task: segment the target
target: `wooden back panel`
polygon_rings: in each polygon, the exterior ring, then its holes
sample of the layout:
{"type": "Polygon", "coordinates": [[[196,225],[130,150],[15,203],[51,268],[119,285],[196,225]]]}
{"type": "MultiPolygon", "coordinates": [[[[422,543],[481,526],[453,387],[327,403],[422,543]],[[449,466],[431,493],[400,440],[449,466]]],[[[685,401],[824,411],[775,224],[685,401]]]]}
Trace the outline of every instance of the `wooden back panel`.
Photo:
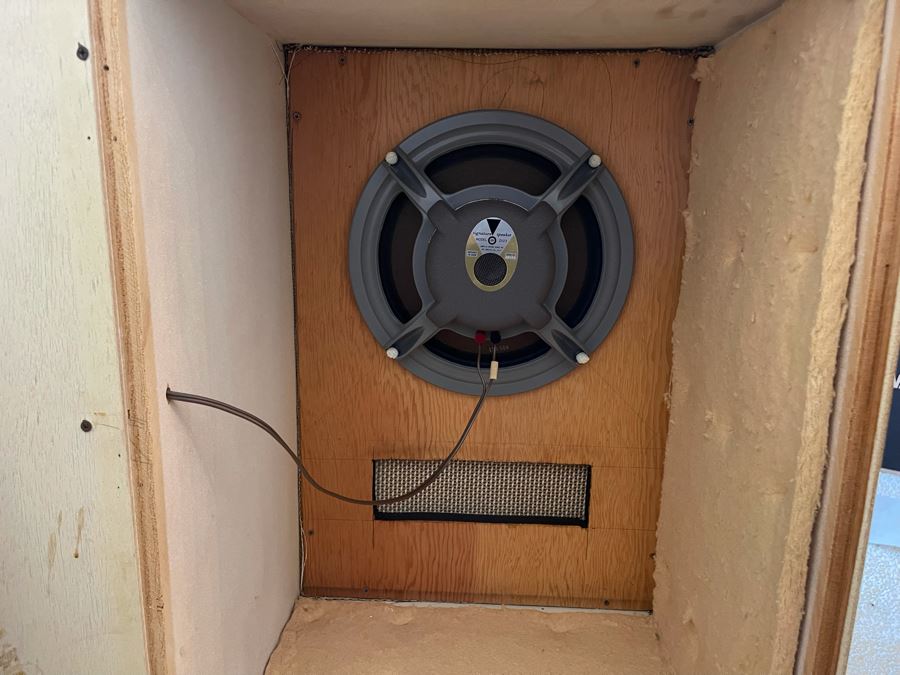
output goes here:
{"type": "Polygon", "coordinates": [[[446,454],[468,417],[475,399],[431,386],[384,357],[355,306],[347,269],[348,230],[356,201],[374,166],[406,135],[443,116],[479,108],[500,108],[536,114],[566,128],[599,153],[621,187],[633,220],[636,256],[631,292],[619,321],[587,366],[533,392],[490,400],[459,458],[585,463],[593,466],[589,527],[373,520],[372,509],[337,502],[305,486],[301,503],[308,553],[304,593],[327,595],[648,609],[651,603],[653,558],[667,420],[666,398],[671,356],[671,328],[679,290],[692,116],[697,86],[691,78],[692,57],[663,53],[492,53],[408,51],[302,51],[294,52],[290,70],[292,153],[298,325],[301,453],[310,470],[327,486],[359,497],[371,497],[373,458],[436,458],[446,454]]]}

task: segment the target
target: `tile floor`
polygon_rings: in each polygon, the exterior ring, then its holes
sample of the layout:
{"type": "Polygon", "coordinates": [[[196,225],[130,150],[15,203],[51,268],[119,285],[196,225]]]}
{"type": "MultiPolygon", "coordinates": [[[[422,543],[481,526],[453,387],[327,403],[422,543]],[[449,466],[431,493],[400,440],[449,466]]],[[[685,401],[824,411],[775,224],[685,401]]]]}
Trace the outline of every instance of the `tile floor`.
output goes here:
{"type": "Polygon", "coordinates": [[[880,474],[856,617],[848,662],[847,675],[900,675],[900,473],[884,471],[880,474]]]}

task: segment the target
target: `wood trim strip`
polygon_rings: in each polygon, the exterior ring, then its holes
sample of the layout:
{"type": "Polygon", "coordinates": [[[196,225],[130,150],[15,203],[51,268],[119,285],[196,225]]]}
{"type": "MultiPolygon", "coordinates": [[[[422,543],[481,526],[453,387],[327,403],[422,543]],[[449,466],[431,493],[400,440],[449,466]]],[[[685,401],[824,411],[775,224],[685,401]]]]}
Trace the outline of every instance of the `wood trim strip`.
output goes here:
{"type": "Polygon", "coordinates": [[[164,531],[160,454],[158,446],[158,412],[153,394],[156,388],[151,332],[149,328],[149,299],[135,167],[129,68],[125,35],[124,3],[119,0],[89,0],[92,41],[92,58],[96,85],[101,154],[120,347],[122,376],[128,424],[127,436],[131,470],[131,489],[135,515],[136,545],[140,570],[148,667],[151,675],[162,675],[175,670],[167,644],[171,644],[171,620],[167,608],[168,586],[164,563],[167,559],[164,531]]]}
{"type": "Polygon", "coordinates": [[[836,383],[836,394],[829,447],[829,465],[816,529],[812,556],[807,609],[795,671],[799,673],[826,675],[840,672],[845,629],[850,630],[858,588],[854,590],[860,538],[868,509],[868,492],[873,459],[885,440],[879,421],[887,383],[886,372],[894,372],[890,344],[900,266],[900,39],[900,24],[896,3],[889,2],[886,22],[884,52],[870,134],[857,249],[857,259],[851,277],[848,315],[842,340],[836,383]]]}

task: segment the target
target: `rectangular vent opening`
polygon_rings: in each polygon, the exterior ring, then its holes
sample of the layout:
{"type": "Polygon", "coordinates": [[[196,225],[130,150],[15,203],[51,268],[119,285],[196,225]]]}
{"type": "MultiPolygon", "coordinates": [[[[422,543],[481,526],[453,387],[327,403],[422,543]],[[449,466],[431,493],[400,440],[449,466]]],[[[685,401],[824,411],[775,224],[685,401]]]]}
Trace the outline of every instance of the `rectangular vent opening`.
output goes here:
{"type": "MultiPolygon", "coordinates": [[[[390,505],[374,507],[374,518],[382,520],[440,520],[477,522],[573,525],[587,527],[591,469],[590,465],[520,462],[473,461],[458,460],[450,463],[440,477],[426,489],[407,500],[390,505]]],[[[434,460],[415,460],[388,459],[374,460],[373,499],[389,498],[411,490],[428,478],[441,462],[434,460]]]]}

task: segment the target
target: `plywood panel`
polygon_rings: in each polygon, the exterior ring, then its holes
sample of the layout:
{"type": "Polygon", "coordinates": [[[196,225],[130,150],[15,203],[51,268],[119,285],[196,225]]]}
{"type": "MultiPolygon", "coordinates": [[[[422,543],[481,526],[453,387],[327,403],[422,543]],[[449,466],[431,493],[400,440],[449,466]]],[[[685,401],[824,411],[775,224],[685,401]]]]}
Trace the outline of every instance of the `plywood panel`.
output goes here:
{"type": "Polygon", "coordinates": [[[693,101],[692,58],[667,54],[478,54],[454,52],[352,52],[298,51],[292,61],[291,88],[302,453],[332,487],[370,496],[372,458],[443,456],[463,426],[475,400],[430,386],[386,359],[357,312],[347,273],[347,239],[354,204],[375,164],[406,135],[443,116],[477,108],[501,108],[537,114],[572,131],[601,155],[622,189],[634,223],[636,257],[632,291],[618,324],[586,367],[534,392],[490,400],[460,457],[467,459],[584,462],[594,465],[594,509],[593,530],[530,526],[378,522],[371,526],[371,509],[332,505],[308,488],[302,501],[311,535],[306,591],[338,590],[347,595],[537,602],[593,606],[649,607],[652,583],[645,567],[652,551],[667,415],[665,400],[669,376],[671,327],[679,284],[693,101]],[[626,542],[620,534],[609,534],[608,545],[592,544],[599,532],[639,532],[626,542]]]}
{"type": "Polygon", "coordinates": [[[0,169],[0,423],[0,673],[148,673],[141,590],[129,469],[128,422],[120,375],[120,358],[97,120],[98,91],[93,76],[93,47],[87,3],[48,3],[31,0],[3,6],[4,93],[9,97],[0,108],[3,156],[0,169]]]}
{"type": "Polygon", "coordinates": [[[309,549],[309,559],[304,586],[308,595],[343,596],[461,602],[477,601],[511,604],[552,604],[577,607],[610,607],[645,610],[650,606],[655,532],[642,529],[588,529],[542,525],[517,525],[474,523],[307,519],[305,524],[309,549]]]}
{"type": "Polygon", "coordinates": [[[93,44],[92,53],[98,104],[99,137],[106,192],[106,204],[121,355],[123,394],[128,415],[126,420],[137,549],[141,582],[148,667],[151,675],[164,675],[172,670],[171,630],[166,539],[164,529],[161,455],[158,439],[157,385],[154,375],[152,342],[149,327],[149,295],[134,168],[135,159],[132,132],[130,83],[125,35],[124,6],[115,0],[90,0],[90,14],[93,44]]]}

